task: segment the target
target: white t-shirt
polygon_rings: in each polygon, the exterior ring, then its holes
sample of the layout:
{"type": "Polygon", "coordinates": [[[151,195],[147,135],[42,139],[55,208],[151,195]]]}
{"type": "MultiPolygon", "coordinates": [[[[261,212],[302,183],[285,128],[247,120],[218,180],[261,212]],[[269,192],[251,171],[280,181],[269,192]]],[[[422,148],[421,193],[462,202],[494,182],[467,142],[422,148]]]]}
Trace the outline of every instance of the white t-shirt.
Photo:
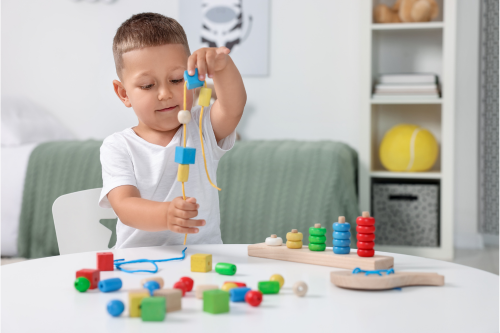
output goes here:
{"type": "MultiPolygon", "coordinates": [[[[177,174],[178,164],[174,162],[175,152],[175,146],[182,146],[182,125],[169,144],[165,147],[147,142],[139,136],[130,128],[107,137],[100,148],[100,158],[102,166],[103,187],[98,205],[105,208],[111,207],[106,195],[117,186],[130,185],[137,187],[142,198],[149,200],[161,202],[171,201],[177,197],[182,196],[182,188],[181,183],[177,181],[177,174]]],[[[220,228],[220,216],[218,190],[210,185],[205,171],[199,133],[199,115],[202,107],[195,107],[192,111],[192,119],[187,125],[187,141],[186,146],[196,148],[195,164],[190,164],[189,178],[185,185],[186,196],[196,198],[199,205],[198,216],[194,218],[206,220],[206,225],[199,228],[199,233],[188,235],[186,244],[222,244],[220,228]]],[[[124,224],[118,219],[116,230],[117,240],[115,248],[124,248],[183,244],[184,234],[175,233],[170,231],[148,232],[133,228],[124,224]]],[[[210,120],[210,107],[205,107],[203,118],[203,137],[208,171],[212,182],[216,185],[216,172],[220,158],[233,147],[236,137],[236,131],[217,143],[210,120]]]]}

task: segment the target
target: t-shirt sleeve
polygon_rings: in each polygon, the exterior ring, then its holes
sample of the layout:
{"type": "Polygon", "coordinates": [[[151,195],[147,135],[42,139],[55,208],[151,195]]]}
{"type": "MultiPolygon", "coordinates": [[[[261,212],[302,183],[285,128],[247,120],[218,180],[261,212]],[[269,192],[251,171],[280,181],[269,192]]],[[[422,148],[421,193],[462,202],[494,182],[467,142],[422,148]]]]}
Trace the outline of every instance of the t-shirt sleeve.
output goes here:
{"type": "Polygon", "coordinates": [[[103,143],[100,149],[100,158],[102,169],[103,186],[99,201],[99,206],[105,208],[111,208],[107,195],[111,190],[119,186],[128,185],[137,186],[133,165],[132,161],[127,149],[126,144],[113,137],[108,137],[103,143]]]}
{"type": "MultiPolygon", "coordinates": [[[[203,136],[207,145],[210,145],[213,155],[216,160],[220,160],[220,158],[234,146],[236,139],[236,129],[230,134],[226,137],[217,142],[213,129],[211,122],[210,111],[211,113],[211,107],[204,107],[203,122],[203,136]]],[[[197,107],[193,112],[193,116],[194,116],[199,127],[199,115],[201,111],[201,107],[197,107]]]]}

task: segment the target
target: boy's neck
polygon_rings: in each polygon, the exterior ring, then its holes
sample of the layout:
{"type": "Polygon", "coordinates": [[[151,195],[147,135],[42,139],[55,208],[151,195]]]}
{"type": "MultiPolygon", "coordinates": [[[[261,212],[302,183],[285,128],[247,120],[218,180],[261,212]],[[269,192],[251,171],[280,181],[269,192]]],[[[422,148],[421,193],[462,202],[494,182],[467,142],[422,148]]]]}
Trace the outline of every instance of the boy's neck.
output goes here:
{"type": "Polygon", "coordinates": [[[135,133],[140,137],[149,143],[165,147],[170,143],[181,125],[171,130],[165,131],[158,131],[150,128],[139,122],[138,126],[132,128],[135,133]]]}

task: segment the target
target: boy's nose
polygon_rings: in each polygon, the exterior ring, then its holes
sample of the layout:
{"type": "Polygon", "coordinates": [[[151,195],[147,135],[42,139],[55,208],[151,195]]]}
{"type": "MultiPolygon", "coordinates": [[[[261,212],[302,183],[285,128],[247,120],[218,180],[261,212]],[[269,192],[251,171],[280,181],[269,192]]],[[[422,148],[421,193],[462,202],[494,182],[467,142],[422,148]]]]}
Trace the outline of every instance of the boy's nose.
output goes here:
{"type": "Polygon", "coordinates": [[[166,99],[168,99],[172,97],[172,95],[171,91],[167,88],[160,88],[158,92],[158,98],[160,101],[166,99]]]}

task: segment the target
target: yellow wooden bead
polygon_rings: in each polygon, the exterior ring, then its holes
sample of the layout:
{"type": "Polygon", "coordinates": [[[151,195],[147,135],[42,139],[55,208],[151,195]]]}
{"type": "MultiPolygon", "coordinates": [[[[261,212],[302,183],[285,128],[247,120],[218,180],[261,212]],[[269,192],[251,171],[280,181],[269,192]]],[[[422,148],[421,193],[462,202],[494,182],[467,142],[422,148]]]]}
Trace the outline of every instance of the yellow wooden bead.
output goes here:
{"type": "Polygon", "coordinates": [[[289,241],[302,241],[303,239],[303,234],[300,232],[294,232],[292,231],[287,233],[286,238],[289,241]]]}
{"type": "Polygon", "coordinates": [[[131,290],[128,295],[129,297],[129,316],[132,317],[141,317],[141,307],[140,309],[141,302],[143,298],[150,297],[149,291],[145,289],[139,289],[135,290],[131,290]]]}
{"type": "Polygon", "coordinates": [[[189,173],[189,164],[179,164],[178,168],[178,172],[177,179],[179,182],[186,182],[188,181],[189,173]]]}
{"type": "Polygon", "coordinates": [[[284,281],[285,281],[283,277],[284,276],[282,276],[278,274],[275,274],[270,277],[270,281],[278,281],[279,283],[280,288],[284,285],[284,281]]]}
{"type": "Polygon", "coordinates": [[[191,257],[191,271],[194,272],[208,272],[212,270],[212,255],[210,254],[193,254],[191,257]]]}
{"type": "Polygon", "coordinates": [[[291,249],[301,249],[303,246],[303,242],[301,241],[287,241],[286,244],[287,247],[291,249]]]}
{"type": "Polygon", "coordinates": [[[225,283],[224,284],[221,288],[221,290],[223,290],[229,292],[229,290],[234,288],[238,288],[238,287],[235,283],[229,282],[225,283]]]}
{"type": "Polygon", "coordinates": [[[211,95],[212,90],[208,88],[203,87],[200,91],[198,103],[201,107],[202,106],[206,107],[210,105],[211,95]]]}

